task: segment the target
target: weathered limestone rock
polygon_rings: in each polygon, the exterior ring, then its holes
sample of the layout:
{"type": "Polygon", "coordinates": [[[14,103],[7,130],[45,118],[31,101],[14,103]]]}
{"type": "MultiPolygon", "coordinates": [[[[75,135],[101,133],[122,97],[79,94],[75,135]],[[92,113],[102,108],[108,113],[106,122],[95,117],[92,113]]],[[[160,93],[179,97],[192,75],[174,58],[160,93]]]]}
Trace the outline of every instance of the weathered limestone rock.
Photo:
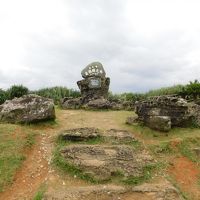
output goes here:
{"type": "Polygon", "coordinates": [[[90,100],[85,106],[85,108],[90,109],[108,109],[112,107],[110,103],[107,99],[100,98],[98,99],[90,100]]]}
{"type": "Polygon", "coordinates": [[[102,135],[104,138],[110,141],[125,142],[123,143],[128,142],[135,141],[135,138],[132,133],[129,132],[125,130],[111,129],[110,130],[103,132],[102,135]]]}
{"type": "Polygon", "coordinates": [[[153,183],[145,183],[139,186],[127,187],[120,185],[114,185],[106,184],[102,185],[82,186],[77,187],[75,186],[59,188],[59,190],[51,188],[51,190],[48,190],[44,195],[44,200],[80,200],[78,199],[85,200],[129,200],[182,200],[185,198],[182,198],[179,191],[173,186],[169,183],[162,182],[157,184],[153,183]]]}
{"type": "Polygon", "coordinates": [[[168,131],[170,130],[170,126],[175,126],[184,127],[194,125],[194,123],[199,126],[200,124],[200,116],[199,112],[200,108],[199,106],[195,104],[189,103],[185,100],[179,97],[175,96],[160,96],[156,97],[153,97],[148,100],[144,101],[141,101],[136,104],[136,112],[138,115],[138,120],[143,122],[148,126],[154,129],[160,130],[163,131],[168,131]]]}
{"type": "Polygon", "coordinates": [[[79,109],[81,106],[81,102],[82,102],[81,98],[66,97],[62,99],[61,102],[61,107],[64,109],[79,109]]]}
{"type": "Polygon", "coordinates": [[[129,118],[128,116],[125,123],[129,125],[133,125],[134,123],[138,122],[138,117],[136,116],[130,116],[129,118]]]}
{"type": "Polygon", "coordinates": [[[123,103],[111,102],[111,106],[112,110],[123,110],[124,108],[122,104],[123,103]]]}
{"type": "Polygon", "coordinates": [[[105,71],[101,63],[97,62],[94,62],[86,66],[86,68],[82,70],[81,74],[84,79],[80,81],[77,82],[77,84],[81,92],[82,99],[82,103],[84,104],[89,102],[91,100],[95,99],[104,98],[106,99],[108,95],[109,86],[110,82],[110,78],[107,78],[106,75],[105,71]]]}
{"type": "Polygon", "coordinates": [[[152,163],[153,159],[148,153],[144,151],[140,152],[135,151],[134,149],[129,146],[125,145],[83,145],[78,145],[70,145],[65,147],[61,150],[61,154],[68,164],[74,165],[80,169],[86,174],[90,175],[92,177],[97,180],[107,180],[111,178],[115,174],[119,173],[119,171],[125,176],[123,177],[135,176],[135,177],[143,175],[143,168],[148,164],[152,163]]]}
{"type": "Polygon", "coordinates": [[[134,111],[135,107],[135,106],[134,102],[130,101],[124,101],[122,105],[123,105],[124,110],[134,111]]]}
{"type": "Polygon", "coordinates": [[[98,139],[102,138],[105,141],[109,143],[113,143],[117,144],[122,143],[129,143],[136,140],[133,134],[125,130],[111,129],[106,131],[102,131],[96,128],[90,127],[86,127],[84,128],[80,128],[74,129],[64,130],[61,132],[60,137],[62,140],[69,141],[87,141],[91,139],[98,139]]]}
{"type": "Polygon", "coordinates": [[[151,199],[156,200],[183,200],[183,198],[181,196],[179,191],[173,186],[168,182],[159,184],[153,184],[145,183],[141,185],[133,187],[132,190],[134,192],[136,192],[144,194],[149,194],[150,197],[151,195],[151,199]]]}
{"type": "Polygon", "coordinates": [[[99,130],[95,128],[88,128],[87,127],[83,128],[71,129],[62,131],[61,136],[61,137],[63,140],[76,141],[88,141],[86,140],[97,138],[101,136],[101,134],[99,130]]]}
{"type": "Polygon", "coordinates": [[[161,131],[166,131],[166,132],[170,130],[171,128],[171,118],[168,116],[151,116],[148,118],[147,119],[146,123],[150,128],[155,129],[161,131]]]}
{"type": "Polygon", "coordinates": [[[55,119],[55,112],[53,100],[39,96],[34,94],[29,94],[31,95],[25,95],[19,98],[16,98],[12,100],[8,100],[3,104],[0,107],[0,121],[4,122],[15,123],[26,123],[37,122],[46,120],[55,119]]]}

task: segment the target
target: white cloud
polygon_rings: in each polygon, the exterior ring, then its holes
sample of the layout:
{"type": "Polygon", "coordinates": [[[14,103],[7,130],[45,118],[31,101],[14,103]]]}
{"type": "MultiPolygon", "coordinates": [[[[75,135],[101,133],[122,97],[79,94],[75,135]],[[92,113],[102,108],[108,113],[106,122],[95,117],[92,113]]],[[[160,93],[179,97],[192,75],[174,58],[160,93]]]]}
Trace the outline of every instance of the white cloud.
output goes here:
{"type": "Polygon", "coordinates": [[[69,87],[77,88],[76,81],[81,79],[80,72],[84,66],[93,61],[100,61],[105,67],[108,76],[111,77],[111,90],[115,92],[130,91],[145,91],[154,88],[187,82],[194,79],[199,79],[200,66],[200,23],[198,22],[200,17],[200,2],[193,0],[170,0],[166,1],[154,0],[150,1],[144,0],[47,0],[8,0],[6,1],[0,1],[0,87],[6,88],[13,84],[17,84],[21,83],[33,89],[49,86],[62,85],[69,87]]]}

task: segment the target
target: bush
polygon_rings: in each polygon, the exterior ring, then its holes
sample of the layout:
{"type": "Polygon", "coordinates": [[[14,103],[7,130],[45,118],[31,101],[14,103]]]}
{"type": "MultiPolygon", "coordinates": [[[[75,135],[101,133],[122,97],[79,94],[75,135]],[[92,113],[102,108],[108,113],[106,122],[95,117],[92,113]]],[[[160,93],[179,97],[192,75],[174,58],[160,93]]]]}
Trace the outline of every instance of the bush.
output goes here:
{"type": "Polygon", "coordinates": [[[5,91],[1,89],[0,90],[0,104],[4,103],[7,99],[7,95],[6,91],[5,91]]]}
{"type": "Polygon", "coordinates": [[[73,97],[75,98],[80,96],[80,92],[72,89],[68,89],[67,87],[61,87],[55,86],[57,87],[45,88],[32,92],[40,96],[53,99],[55,104],[58,104],[62,98],[67,97],[73,97]]]}
{"type": "Polygon", "coordinates": [[[7,92],[8,94],[8,98],[11,99],[15,98],[16,97],[18,98],[24,95],[28,94],[29,91],[28,88],[22,85],[12,85],[10,89],[9,88],[7,92]]]}
{"type": "Polygon", "coordinates": [[[179,93],[183,90],[184,86],[182,85],[173,85],[175,86],[168,87],[164,87],[159,89],[151,90],[148,92],[146,94],[147,97],[155,96],[168,95],[174,95],[178,94],[176,95],[181,94],[179,93]]]}
{"type": "Polygon", "coordinates": [[[191,96],[192,97],[196,100],[199,95],[200,97],[200,84],[198,80],[193,81],[195,82],[190,81],[190,83],[186,85],[185,90],[186,90],[186,94],[191,96]]]}

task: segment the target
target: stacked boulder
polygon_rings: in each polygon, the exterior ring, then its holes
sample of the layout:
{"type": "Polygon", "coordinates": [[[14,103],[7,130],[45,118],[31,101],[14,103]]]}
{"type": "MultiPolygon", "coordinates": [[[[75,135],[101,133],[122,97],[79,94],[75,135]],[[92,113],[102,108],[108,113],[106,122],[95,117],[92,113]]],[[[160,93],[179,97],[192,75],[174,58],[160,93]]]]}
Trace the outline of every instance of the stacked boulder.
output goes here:
{"type": "Polygon", "coordinates": [[[93,62],[85,67],[82,71],[81,74],[83,78],[83,80],[78,81],[77,84],[79,88],[81,93],[81,97],[73,99],[71,97],[70,99],[64,98],[61,103],[62,108],[66,109],[70,109],[70,108],[74,109],[82,107],[84,108],[99,109],[107,109],[111,108],[111,103],[107,100],[109,87],[110,83],[110,78],[106,77],[106,74],[102,64],[99,62],[93,62]]]}
{"type": "Polygon", "coordinates": [[[136,113],[138,116],[137,122],[138,121],[142,122],[146,125],[153,129],[159,130],[162,131],[169,131],[173,126],[184,127],[196,125],[199,126],[200,124],[200,116],[199,112],[200,110],[200,106],[196,104],[192,103],[189,103],[185,100],[184,99],[177,96],[166,96],[168,95],[164,96],[153,97],[147,100],[137,102],[136,107],[136,113]]]}

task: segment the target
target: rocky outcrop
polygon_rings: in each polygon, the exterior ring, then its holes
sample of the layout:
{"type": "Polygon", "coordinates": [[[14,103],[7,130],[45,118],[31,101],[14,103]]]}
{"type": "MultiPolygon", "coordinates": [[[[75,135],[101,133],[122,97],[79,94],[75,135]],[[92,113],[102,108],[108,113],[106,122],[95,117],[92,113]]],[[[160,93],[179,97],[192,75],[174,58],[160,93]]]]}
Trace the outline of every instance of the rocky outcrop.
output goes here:
{"type": "Polygon", "coordinates": [[[153,129],[154,129],[167,132],[168,131],[171,129],[171,118],[168,116],[149,116],[146,120],[146,125],[153,129]]]}
{"type": "Polygon", "coordinates": [[[71,145],[67,146],[61,150],[61,154],[67,163],[75,166],[81,170],[86,174],[92,177],[97,180],[109,180],[111,177],[120,172],[124,177],[132,176],[137,177],[142,176],[143,172],[143,168],[148,164],[152,162],[153,158],[149,155],[146,155],[144,151],[139,153],[129,146],[127,145],[82,145],[78,145],[71,145]]]}
{"type": "Polygon", "coordinates": [[[197,104],[189,103],[185,100],[179,97],[175,96],[160,96],[158,97],[153,97],[145,101],[143,101],[137,102],[136,107],[136,112],[138,115],[138,121],[144,122],[144,124],[145,124],[151,128],[154,129],[162,131],[169,131],[173,126],[184,127],[194,125],[194,123],[199,126],[200,124],[200,116],[199,112],[200,108],[197,104]]]}
{"type": "Polygon", "coordinates": [[[99,130],[95,128],[90,128],[84,127],[86,128],[81,128],[65,130],[60,134],[61,139],[63,140],[74,141],[86,141],[88,140],[97,138],[101,136],[101,134],[99,130]]]}
{"type": "Polygon", "coordinates": [[[113,129],[109,129],[111,130],[108,130],[102,133],[102,137],[106,139],[107,140],[114,142],[124,143],[129,142],[129,143],[136,140],[135,139],[135,138],[133,134],[125,130],[113,129]]]}
{"type": "Polygon", "coordinates": [[[101,138],[107,141],[112,142],[126,143],[127,142],[135,141],[135,138],[132,133],[129,132],[125,130],[111,129],[106,131],[102,131],[96,128],[90,127],[83,127],[85,128],[80,128],[74,129],[64,130],[60,133],[60,137],[62,140],[69,141],[87,141],[91,139],[97,139],[101,138]]]}
{"type": "Polygon", "coordinates": [[[60,150],[60,154],[68,164],[74,166],[79,169],[84,173],[96,180],[107,180],[114,176],[121,174],[125,179],[131,176],[138,177],[142,176],[144,167],[149,164],[154,164],[153,158],[149,154],[142,146],[138,145],[133,147],[133,142],[136,142],[136,140],[133,135],[133,134],[125,130],[112,129],[105,131],[100,131],[99,129],[91,128],[81,128],[77,129],[73,129],[64,131],[60,136],[62,140],[75,141],[88,141],[92,139],[101,139],[96,141],[100,144],[96,145],[85,144],[73,144],[66,146],[60,150]]]}
{"type": "Polygon", "coordinates": [[[31,95],[25,95],[19,98],[16,98],[12,100],[8,100],[3,104],[0,107],[0,121],[2,122],[15,123],[29,123],[42,121],[46,120],[55,119],[55,112],[53,100],[39,96],[34,94],[29,94],[31,95]]]}
{"type": "Polygon", "coordinates": [[[80,98],[66,97],[62,99],[60,103],[61,107],[64,109],[80,109],[81,107],[81,105],[82,99],[80,98]]]}
{"type": "Polygon", "coordinates": [[[107,99],[101,98],[97,99],[91,100],[85,105],[84,104],[84,108],[89,109],[108,109],[112,107],[110,103],[107,99]]]}
{"type": "Polygon", "coordinates": [[[81,108],[96,109],[107,109],[112,107],[110,102],[107,100],[109,87],[110,83],[110,78],[106,77],[106,74],[102,64],[99,62],[92,62],[83,69],[81,73],[83,79],[77,82],[77,84],[79,88],[81,93],[81,97],[79,98],[65,98],[61,100],[61,107],[64,109],[77,109],[81,108]]]}
{"type": "Polygon", "coordinates": [[[127,117],[127,118],[125,123],[129,125],[132,125],[137,122],[138,118],[137,116],[131,116],[127,117]]]}
{"type": "Polygon", "coordinates": [[[85,67],[81,72],[82,76],[84,79],[77,82],[77,84],[81,92],[82,100],[84,101],[81,103],[88,103],[90,100],[104,98],[106,99],[108,95],[108,93],[110,82],[110,78],[107,78],[106,75],[105,71],[102,64],[98,62],[93,62],[85,67]]]}
{"type": "Polygon", "coordinates": [[[145,194],[148,194],[151,199],[158,200],[183,200],[183,198],[181,196],[179,191],[173,186],[168,182],[164,183],[158,184],[153,184],[145,183],[141,185],[133,187],[132,190],[134,192],[145,194]]]}
{"type": "Polygon", "coordinates": [[[109,185],[107,184],[103,185],[81,186],[78,187],[74,186],[62,188],[59,188],[59,192],[58,190],[48,190],[44,195],[44,200],[54,199],[65,200],[105,200],[140,200],[182,200],[185,198],[182,198],[179,191],[173,186],[170,183],[166,182],[168,183],[163,182],[158,184],[152,183],[146,183],[139,186],[135,186],[127,188],[127,187],[120,185],[109,185]]]}

